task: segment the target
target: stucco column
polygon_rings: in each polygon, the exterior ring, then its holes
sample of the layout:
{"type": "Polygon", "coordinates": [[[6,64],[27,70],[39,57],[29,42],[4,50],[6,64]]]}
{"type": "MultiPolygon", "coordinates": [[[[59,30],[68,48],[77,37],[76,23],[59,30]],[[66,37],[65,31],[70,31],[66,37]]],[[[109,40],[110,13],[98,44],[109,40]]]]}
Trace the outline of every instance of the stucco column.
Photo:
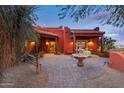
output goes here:
{"type": "Polygon", "coordinates": [[[66,33],[66,30],[64,28],[63,35],[63,53],[66,54],[66,35],[65,37],[66,33]]]}
{"type": "Polygon", "coordinates": [[[57,52],[58,45],[57,40],[58,42],[58,38],[56,36],[55,41],[55,52],[57,52]]]}
{"type": "Polygon", "coordinates": [[[73,34],[73,51],[75,54],[76,42],[76,37],[74,33],[73,34]]]}
{"type": "Polygon", "coordinates": [[[101,36],[101,52],[103,52],[103,38],[105,37],[101,36]]]}

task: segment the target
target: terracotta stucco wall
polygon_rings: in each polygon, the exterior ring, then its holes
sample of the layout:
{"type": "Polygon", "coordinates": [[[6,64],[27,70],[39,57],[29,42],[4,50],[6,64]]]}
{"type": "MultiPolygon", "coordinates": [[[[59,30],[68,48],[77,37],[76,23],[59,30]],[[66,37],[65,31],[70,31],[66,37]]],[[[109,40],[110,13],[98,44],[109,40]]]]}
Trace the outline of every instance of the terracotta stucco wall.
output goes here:
{"type": "Polygon", "coordinates": [[[63,51],[63,53],[68,54],[73,53],[73,47],[72,40],[70,35],[70,31],[62,29],[50,29],[46,31],[53,33],[54,33],[58,35],[58,43],[57,41],[58,45],[57,43],[58,48],[61,48],[63,51]]]}
{"type": "Polygon", "coordinates": [[[64,52],[63,48],[64,50],[64,46],[63,41],[64,43],[63,38],[63,31],[64,33],[63,29],[59,28],[54,28],[56,29],[51,28],[53,29],[45,28],[40,28],[44,31],[49,32],[56,34],[58,36],[57,41],[57,48],[59,48],[63,51],[61,52],[64,52]]]}
{"type": "Polygon", "coordinates": [[[51,29],[46,31],[54,33],[58,35],[58,39],[57,41],[58,45],[57,43],[58,48],[64,49],[63,48],[63,30],[59,29],[51,29]]]}
{"type": "MultiPolygon", "coordinates": [[[[39,27],[39,31],[40,30],[53,33],[57,35],[58,37],[57,44],[57,48],[61,48],[62,52],[66,54],[69,54],[74,52],[73,49],[73,45],[74,47],[73,42],[73,38],[72,40],[70,29],[65,27],[66,28],[49,28],[39,27]]],[[[89,49],[92,49],[92,51],[97,51],[99,47],[99,42],[100,44],[99,38],[88,38],[83,40],[87,40],[88,43],[91,39],[93,43],[94,44],[90,45],[86,44],[89,49]]],[[[38,30],[38,27],[37,28],[38,30]]]]}
{"type": "Polygon", "coordinates": [[[73,38],[72,40],[70,31],[66,30],[65,31],[65,37],[64,42],[65,46],[64,44],[65,48],[64,46],[65,50],[66,55],[67,54],[69,54],[73,53],[73,38]]]}
{"type": "Polygon", "coordinates": [[[110,67],[111,65],[111,67],[124,72],[124,54],[120,52],[115,52],[111,51],[109,54],[110,59],[109,57],[110,67]]]}
{"type": "Polygon", "coordinates": [[[88,49],[92,50],[93,51],[97,51],[99,47],[99,38],[92,38],[88,41],[87,45],[88,49]],[[90,44],[90,42],[91,41],[94,43],[90,44]]]}
{"type": "Polygon", "coordinates": [[[56,29],[52,28],[53,29],[45,28],[41,28],[39,29],[47,32],[50,32],[56,34],[58,37],[57,44],[58,48],[61,48],[63,53],[68,54],[73,53],[73,42],[72,44],[73,40],[72,41],[70,34],[71,36],[70,31],[60,28],[54,28],[56,29]]]}

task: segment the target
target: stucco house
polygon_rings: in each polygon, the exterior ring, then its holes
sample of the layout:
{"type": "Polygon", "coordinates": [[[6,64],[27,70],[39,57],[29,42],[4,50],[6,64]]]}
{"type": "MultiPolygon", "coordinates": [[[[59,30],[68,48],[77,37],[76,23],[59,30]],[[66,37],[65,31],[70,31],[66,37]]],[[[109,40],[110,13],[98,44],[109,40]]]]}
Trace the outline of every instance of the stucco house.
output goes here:
{"type": "Polygon", "coordinates": [[[105,33],[105,32],[100,31],[99,27],[97,27],[93,29],[72,29],[68,27],[62,27],[64,26],[56,27],[45,27],[35,26],[34,29],[36,32],[40,34],[40,43],[39,50],[41,51],[45,51],[49,52],[48,51],[52,53],[57,53],[55,52],[59,49],[63,52],[61,53],[67,54],[71,54],[75,52],[80,48],[84,49],[88,48],[87,49],[93,52],[96,51],[101,51],[102,53],[103,49],[103,37],[105,33]]]}

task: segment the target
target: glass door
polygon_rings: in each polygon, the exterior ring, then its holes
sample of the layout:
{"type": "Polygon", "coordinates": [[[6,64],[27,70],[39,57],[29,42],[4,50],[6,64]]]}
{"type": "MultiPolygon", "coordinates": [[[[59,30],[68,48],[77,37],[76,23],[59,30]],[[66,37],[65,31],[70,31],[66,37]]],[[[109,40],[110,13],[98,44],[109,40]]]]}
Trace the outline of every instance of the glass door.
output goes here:
{"type": "Polygon", "coordinates": [[[50,42],[49,47],[49,52],[51,53],[55,53],[55,49],[56,45],[55,47],[55,41],[50,41],[49,44],[50,42]]]}
{"type": "Polygon", "coordinates": [[[86,47],[86,41],[81,40],[77,40],[76,43],[76,53],[77,53],[81,50],[85,49],[86,47]]]}

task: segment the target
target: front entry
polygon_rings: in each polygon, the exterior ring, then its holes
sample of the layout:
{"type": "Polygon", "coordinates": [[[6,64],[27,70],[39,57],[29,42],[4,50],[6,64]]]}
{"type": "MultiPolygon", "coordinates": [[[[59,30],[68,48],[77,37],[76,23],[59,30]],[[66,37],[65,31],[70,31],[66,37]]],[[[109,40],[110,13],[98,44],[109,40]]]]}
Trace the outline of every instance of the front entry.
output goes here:
{"type": "Polygon", "coordinates": [[[85,49],[86,47],[86,41],[82,40],[77,40],[76,43],[76,49],[85,49]]]}
{"type": "Polygon", "coordinates": [[[46,42],[48,43],[47,47],[48,53],[55,53],[55,41],[48,41],[50,42],[46,42]]]}
{"type": "Polygon", "coordinates": [[[78,51],[81,50],[86,48],[86,41],[84,40],[76,40],[76,53],[80,52],[78,51]]]}
{"type": "Polygon", "coordinates": [[[56,53],[56,44],[55,39],[51,38],[53,39],[49,38],[42,38],[41,40],[40,47],[40,51],[42,51],[46,53],[56,53]]]}

